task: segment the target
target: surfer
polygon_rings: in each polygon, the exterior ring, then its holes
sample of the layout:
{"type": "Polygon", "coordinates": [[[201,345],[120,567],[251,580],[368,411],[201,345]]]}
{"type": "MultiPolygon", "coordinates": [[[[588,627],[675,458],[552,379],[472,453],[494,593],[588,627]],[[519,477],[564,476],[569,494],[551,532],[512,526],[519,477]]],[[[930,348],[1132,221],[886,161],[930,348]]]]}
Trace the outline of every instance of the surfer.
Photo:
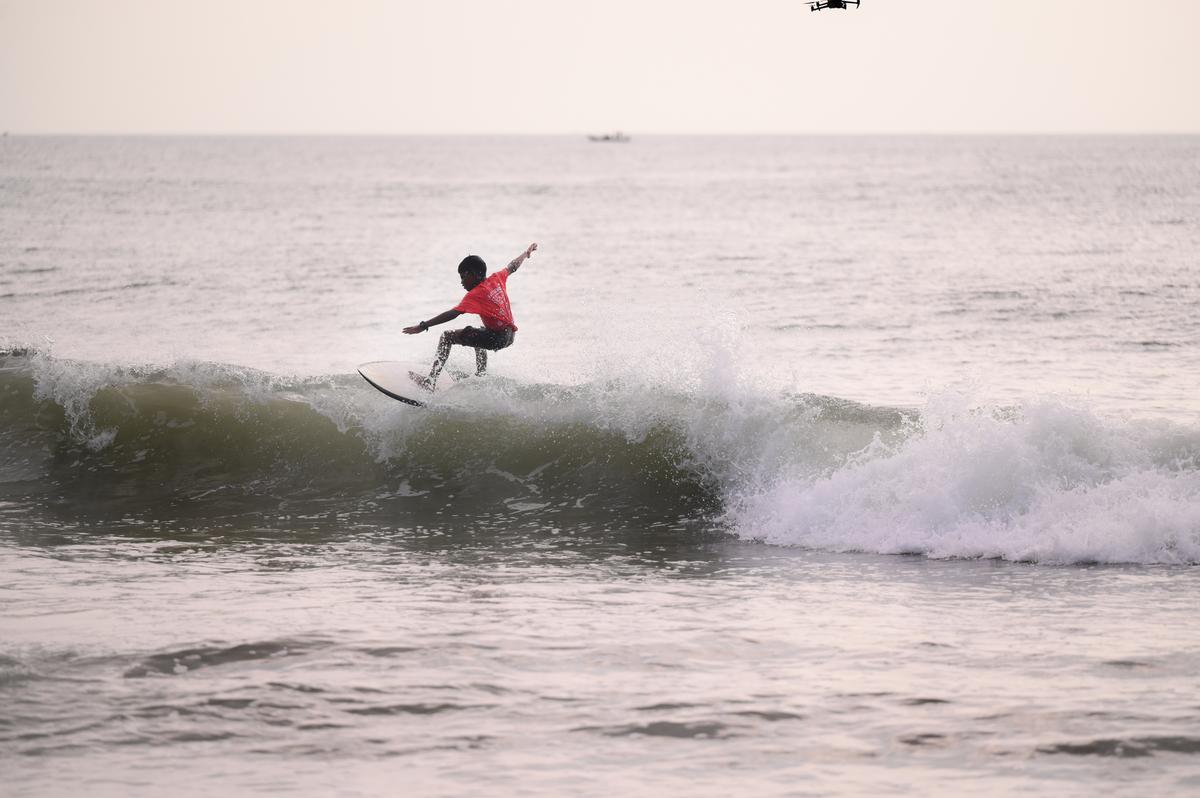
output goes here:
{"type": "Polygon", "coordinates": [[[513,343],[516,331],[506,287],[507,280],[538,247],[535,242],[503,269],[485,277],[487,268],[483,259],[475,255],[466,256],[457,267],[461,282],[467,293],[455,307],[416,325],[404,328],[403,332],[410,335],[424,332],[431,327],[450,321],[466,312],[479,315],[483,323],[482,328],[468,326],[464,328],[443,333],[428,378],[412,375],[423,388],[432,391],[454,344],[475,348],[477,375],[483,375],[487,366],[487,352],[506,348],[513,343]]]}

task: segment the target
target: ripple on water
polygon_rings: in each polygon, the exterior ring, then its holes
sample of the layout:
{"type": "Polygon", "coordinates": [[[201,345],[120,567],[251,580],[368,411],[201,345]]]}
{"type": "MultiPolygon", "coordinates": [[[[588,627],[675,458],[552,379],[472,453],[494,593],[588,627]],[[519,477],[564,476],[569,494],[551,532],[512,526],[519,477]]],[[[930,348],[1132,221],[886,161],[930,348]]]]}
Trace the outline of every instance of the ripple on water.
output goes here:
{"type": "Polygon", "coordinates": [[[149,655],[138,664],[126,670],[124,674],[125,678],[140,678],[156,675],[177,675],[200,669],[234,663],[301,655],[328,643],[322,641],[285,639],[241,644],[226,647],[206,646],[178,650],[149,655]]]}
{"type": "Polygon", "coordinates": [[[460,704],[450,703],[425,703],[417,702],[355,708],[344,710],[349,714],[364,716],[391,715],[432,715],[447,712],[474,709],[489,709],[491,705],[460,704]]]}
{"type": "Polygon", "coordinates": [[[700,721],[684,722],[663,720],[642,724],[629,724],[609,726],[588,726],[571,729],[577,732],[594,732],[610,737],[644,736],[686,739],[714,739],[735,736],[732,727],[727,724],[715,721],[700,721]]]}
{"type": "Polygon", "coordinates": [[[1057,755],[1112,757],[1115,758],[1139,758],[1153,756],[1160,753],[1193,754],[1200,754],[1200,737],[1178,736],[1150,736],[1126,739],[1104,738],[1081,742],[1058,743],[1037,748],[1038,753],[1057,755]]]}

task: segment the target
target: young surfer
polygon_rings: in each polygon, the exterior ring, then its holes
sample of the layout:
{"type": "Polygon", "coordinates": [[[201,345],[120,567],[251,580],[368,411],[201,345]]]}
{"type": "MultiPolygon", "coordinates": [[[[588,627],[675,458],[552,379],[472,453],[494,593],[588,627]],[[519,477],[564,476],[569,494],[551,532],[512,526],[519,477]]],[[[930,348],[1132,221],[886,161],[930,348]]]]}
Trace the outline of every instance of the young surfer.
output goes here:
{"type": "Polygon", "coordinates": [[[404,334],[416,334],[466,313],[478,314],[483,322],[483,328],[468,327],[443,333],[428,377],[412,376],[423,388],[432,391],[454,344],[475,348],[477,374],[484,374],[487,364],[487,350],[495,351],[506,348],[513,343],[516,330],[506,289],[507,280],[538,247],[533,243],[503,269],[485,277],[487,264],[479,256],[471,255],[463,259],[457,268],[462,284],[467,293],[455,307],[416,325],[404,328],[404,334]]]}

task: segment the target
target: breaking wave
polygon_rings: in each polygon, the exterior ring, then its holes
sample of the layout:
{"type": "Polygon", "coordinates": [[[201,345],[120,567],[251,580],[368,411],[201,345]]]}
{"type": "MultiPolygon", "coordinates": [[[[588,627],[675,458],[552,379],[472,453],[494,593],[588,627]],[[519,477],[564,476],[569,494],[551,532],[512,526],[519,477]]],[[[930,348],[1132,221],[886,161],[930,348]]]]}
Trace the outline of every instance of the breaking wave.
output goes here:
{"type": "Polygon", "coordinates": [[[0,529],[41,518],[215,528],[244,526],[261,517],[421,527],[468,523],[481,528],[606,529],[616,525],[686,523],[772,544],[829,550],[997,558],[1045,563],[1200,563],[1200,429],[1167,422],[1103,418],[1076,403],[1046,398],[1007,408],[981,407],[968,396],[947,391],[919,411],[870,406],[809,394],[764,395],[747,388],[671,390],[634,379],[611,379],[570,387],[521,383],[498,377],[464,381],[420,410],[380,396],[355,374],[291,379],[234,366],[183,362],[164,368],[138,368],[60,360],[28,351],[0,358],[0,529]]]}

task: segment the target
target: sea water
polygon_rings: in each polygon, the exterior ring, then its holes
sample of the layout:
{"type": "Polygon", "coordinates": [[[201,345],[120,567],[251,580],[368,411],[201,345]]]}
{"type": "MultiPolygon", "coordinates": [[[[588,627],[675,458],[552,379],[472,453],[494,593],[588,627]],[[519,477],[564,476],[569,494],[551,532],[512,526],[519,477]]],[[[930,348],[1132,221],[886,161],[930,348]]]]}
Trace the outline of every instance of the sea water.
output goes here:
{"type": "Polygon", "coordinates": [[[2,138],[0,142],[0,745],[4,791],[13,794],[584,795],[1193,794],[1200,786],[1200,137],[637,138],[623,145],[573,138],[2,138]],[[540,248],[508,284],[519,332],[483,378],[466,380],[414,410],[373,391],[353,370],[369,359],[429,360],[438,332],[408,337],[399,331],[458,302],[457,261],[474,252],[499,269],[535,240],[540,248]]]}

